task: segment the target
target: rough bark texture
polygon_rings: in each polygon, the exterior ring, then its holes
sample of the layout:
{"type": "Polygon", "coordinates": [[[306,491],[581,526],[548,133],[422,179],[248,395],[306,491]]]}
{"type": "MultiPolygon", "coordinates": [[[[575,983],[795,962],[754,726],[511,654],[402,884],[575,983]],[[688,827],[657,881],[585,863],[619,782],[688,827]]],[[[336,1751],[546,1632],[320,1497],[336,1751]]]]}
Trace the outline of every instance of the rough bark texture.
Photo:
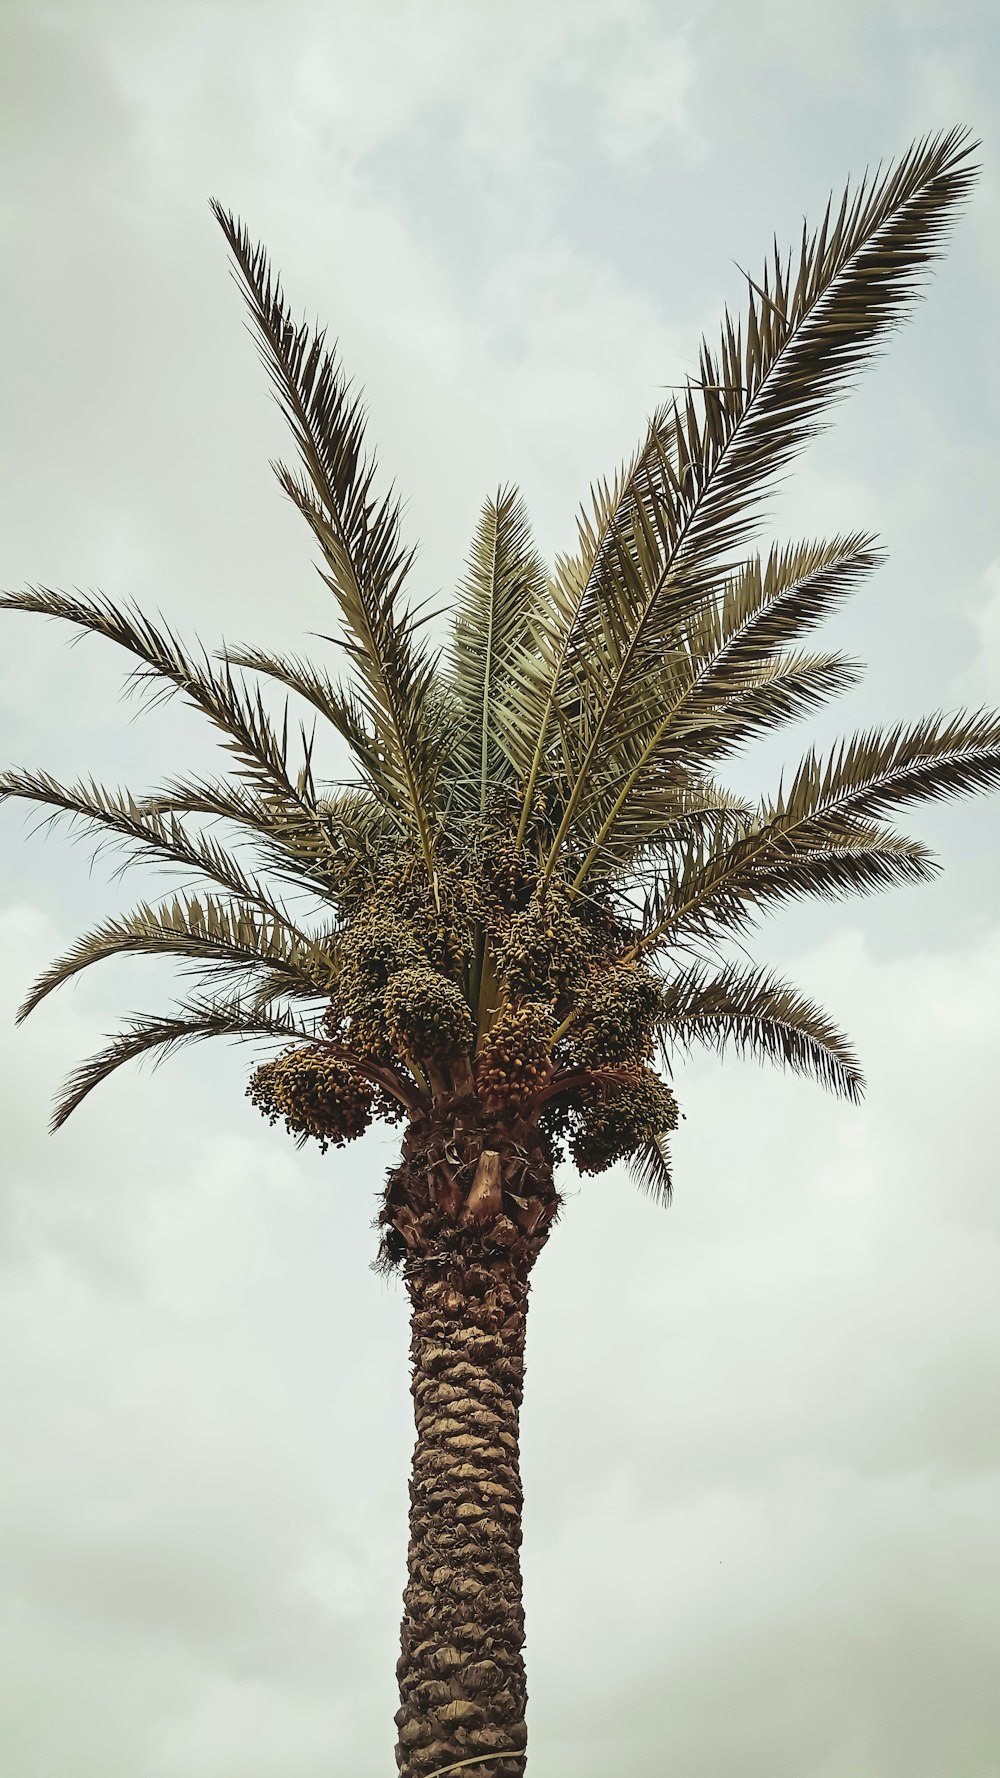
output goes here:
{"type": "Polygon", "coordinates": [[[409,1127],[401,1169],[392,1178],[383,1220],[406,1230],[405,1276],[411,1303],[412,1388],[417,1435],[410,1484],[410,1538],[400,1654],[397,1762],[403,1778],[422,1778],[439,1767],[482,1753],[511,1753],[463,1769],[477,1778],[524,1778],[526,1740],[520,1559],[522,1501],[518,1441],[529,1274],[558,1206],[549,1156],[535,1128],[525,1124],[477,1129],[439,1116],[409,1127]],[[445,1149],[448,1178],[443,1181],[437,1164],[445,1149]]]}

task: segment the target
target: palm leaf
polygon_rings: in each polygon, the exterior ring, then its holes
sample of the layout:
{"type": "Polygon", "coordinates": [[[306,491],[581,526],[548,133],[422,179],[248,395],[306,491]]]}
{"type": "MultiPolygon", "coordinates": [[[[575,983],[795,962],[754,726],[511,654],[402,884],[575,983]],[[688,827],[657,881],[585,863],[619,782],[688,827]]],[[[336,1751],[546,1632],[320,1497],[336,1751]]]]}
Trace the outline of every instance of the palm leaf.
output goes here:
{"type": "Polygon", "coordinates": [[[158,629],[139,610],[127,611],[104,596],[72,596],[44,587],[0,594],[0,607],[58,618],[117,643],[144,663],[129,676],[129,688],[154,688],[152,699],[178,691],[221,731],[224,746],[236,756],[239,771],[265,795],[276,796],[282,803],[295,804],[303,814],[311,817],[313,792],[308,756],[293,778],[288,757],[287,716],[281,737],[274,732],[259,694],[254,699],[236,683],[227,669],[215,673],[206,652],[200,666],[184,650],[169,628],[158,629]]]}
{"type": "Polygon", "coordinates": [[[799,766],[786,793],[781,787],[774,802],[765,802],[746,833],[714,857],[681,856],[673,865],[673,882],[663,897],[664,915],[642,941],[647,946],[708,923],[738,924],[748,908],[810,893],[832,898],[854,890],[867,891],[900,882],[925,880],[933,866],[926,848],[872,825],[876,817],[907,802],[947,799],[1000,786],[1000,714],[984,711],[950,717],[932,716],[885,731],[867,731],[841,743],[825,762],[811,749],[799,766]]]}
{"type": "MultiPolygon", "coordinates": [[[[747,669],[741,676],[741,689],[728,697],[720,697],[699,728],[693,715],[673,744],[678,754],[690,752],[694,759],[707,764],[731,756],[753,740],[786,723],[800,719],[858,684],[863,676],[863,664],[840,653],[809,654],[798,652],[774,657],[757,670],[747,669]]],[[[667,743],[662,756],[668,761],[672,755],[667,743]]]]}
{"type": "Polygon", "coordinates": [[[510,758],[500,739],[508,661],[517,644],[525,645],[532,612],[544,596],[546,577],[544,566],[532,547],[528,516],[522,499],[514,488],[505,488],[484,505],[464,578],[459,586],[451,647],[451,674],[461,715],[459,734],[453,742],[448,777],[459,788],[458,805],[485,814],[490,791],[511,774],[510,758]]]}
{"type": "Polygon", "coordinates": [[[216,974],[242,975],[267,967],[269,979],[282,978],[284,992],[317,999],[329,993],[333,961],[321,937],[310,937],[290,924],[260,914],[252,906],[182,895],[156,907],[143,903],[125,915],[107,920],[77,939],[67,952],[50,964],[37,979],[15,1015],[19,1024],[56,988],[96,962],[125,953],[174,956],[190,966],[216,974]]]}
{"type": "Polygon", "coordinates": [[[580,621],[567,649],[577,680],[587,683],[570,794],[545,867],[550,874],[573,824],[591,772],[613,742],[620,703],[655,665],[676,652],[678,632],[709,598],[754,527],[776,474],[817,430],[820,410],[840,395],[915,296],[959,201],[966,195],[974,175],[966,132],[955,131],[920,143],[875,181],[845,192],[838,214],[803,239],[795,275],[777,254],[760,287],[751,284],[745,341],[726,313],[718,357],[703,343],[700,358],[701,408],[691,389],[684,402],[657,416],[627,491],[597,555],[591,596],[580,603],[580,621]]]}
{"type": "Polygon", "coordinates": [[[66,816],[106,835],[109,841],[125,842],[127,853],[124,867],[153,858],[195,873],[224,888],[243,901],[255,905],[277,921],[286,922],[288,916],[256,878],[243,870],[233,855],[207,835],[190,833],[173,814],[161,813],[135,800],[127,791],[113,792],[93,782],[65,787],[47,773],[6,772],[0,775],[0,802],[8,797],[24,799],[51,809],[50,821],[66,816]]]}
{"type": "Polygon", "coordinates": [[[317,795],[315,822],[299,820],[296,809],[285,810],[274,801],[259,798],[244,786],[192,777],[170,780],[141,800],[140,807],[155,814],[195,815],[228,822],[245,831],[274,877],[336,906],[341,897],[345,873],[359,863],[370,870],[400,829],[390,814],[365,789],[349,787],[332,796],[317,795]]]}
{"type": "Polygon", "coordinates": [[[632,1176],[644,1191],[663,1207],[670,1207],[673,1195],[672,1168],[668,1134],[661,1132],[629,1153],[626,1159],[627,1168],[632,1176]]]}
{"type": "Polygon", "coordinates": [[[846,815],[853,819],[870,819],[905,802],[950,799],[1000,786],[1000,713],[983,710],[946,717],[937,713],[886,731],[865,731],[839,744],[824,764],[812,749],[799,766],[787,792],[780,789],[775,802],[761,812],[769,840],[807,826],[811,835],[827,831],[825,824],[846,815]]]}
{"type": "MultiPolygon", "coordinates": [[[[592,777],[588,798],[578,817],[577,846],[589,847],[572,881],[575,894],[596,867],[606,870],[610,861],[632,857],[638,836],[656,837],[658,811],[666,815],[686,784],[690,761],[706,767],[784,722],[794,721],[859,682],[860,665],[839,654],[778,656],[756,671],[745,669],[740,676],[741,692],[718,701],[706,715],[701,729],[678,722],[678,733],[672,733],[667,720],[649,743],[622,743],[592,777]]],[[[712,806],[721,807],[726,794],[713,786],[712,806]]],[[[736,797],[728,799],[728,807],[743,806],[736,797]]]]}
{"type": "Polygon", "coordinates": [[[313,335],[304,323],[296,326],[262,246],[254,246],[242,225],[213,199],[212,208],[228,242],[264,364],[294,436],[305,471],[304,480],[279,463],[273,465],[283,489],[309,523],[324,558],[323,579],[336,598],[347,631],[342,641],[356,670],[365,711],[377,733],[383,754],[385,774],[418,837],[429,869],[433,859],[433,818],[436,759],[427,723],[427,701],[434,675],[434,663],[417,645],[417,621],[400,604],[400,593],[413,556],[400,542],[400,501],[390,493],[380,500],[374,494],[375,461],[365,450],[364,405],[352,392],[334,351],[327,349],[323,330],[313,335]]]}
{"type": "Polygon", "coordinates": [[[532,814],[535,795],[543,770],[551,733],[563,696],[563,675],[604,536],[635,467],[624,465],[612,482],[601,482],[591,489],[591,509],[582,508],[578,518],[578,553],[574,556],[560,555],[543,594],[533,587],[527,614],[528,639],[508,654],[503,711],[498,713],[498,740],[523,788],[516,842],[522,843],[532,814]]]}
{"type": "Polygon", "coordinates": [[[929,881],[940,866],[924,844],[874,824],[843,822],[826,839],[811,846],[801,835],[787,839],[780,858],[756,847],[761,827],[756,816],[731,843],[714,844],[715,835],[684,835],[681,845],[657,861],[645,884],[646,905],[642,936],[632,953],[657,951],[693,940],[716,940],[720,934],[735,934],[753,926],[764,912],[785,902],[812,897],[831,901],[929,881]]]}
{"type": "Polygon", "coordinates": [[[826,541],[809,540],[771,549],[765,562],[758,554],[748,559],[724,584],[720,598],[709,602],[696,619],[708,642],[701,655],[706,678],[744,663],[753,664],[790,644],[831,615],[865,577],[886,560],[869,533],[853,533],[826,541]]]}
{"type": "Polygon", "coordinates": [[[620,824],[631,827],[652,786],[655,797],[664,764],[703,764],[732,752],[755,735],[794,717],[853,682],[857,671],[838,657],[797,657],[778,653],[822,619],[880,559],[868,535],[856,534],[826,543],[804,543],[771,551],[765,565],[755,556],[725,585],[720,599],[702,606],[679,636],[679,647],[667,665],[633,687],[629,710],[623,710],[611,757],[626,762],[610,798],[594,774],[581,805],[579,825],[594,838],[575,882],[582,884],[620,824]]]}
{"type": "MultiPolygon", "coordinates": [[[[631,797],[627,817],[617,819],[613,828],[578,871],[573,887],[575,895],[586,894],[583,882],[621,884],[630,876],[639,880],[649,859],[673,858],[693,852],[699,856],[713,856],[745,833],[755,811],[744,799],[711,781],[651,771],[642,793],[631,797]]],[[[608,805],[613,802],[620,778],[610,773],[605,791],[608,805]]],[[[599,820],[602,807],[598,804],[594,818],[599,820]]]]}
{"type": "Polygon", "coordinates": [[[825,1087],[855,1102],[864,1092],[864,1078],[850,1043],[818,1007],[793,987],[761,969],[730,964],[714,974],[706,965],[694,964],[665,985],[660,1029],[673,1047],[687,1049],[695,1043],[705,1044],[722,1056],[729,1048],[812,1075],[825,1087]]]}
{"type": "Polygon", "coordinates": [[[93,1089],[124,1064],[157,1050],[157,1062],[184,1044],[217,1036],[228,1036],[243,1040],[258,1037],[296,1038],[308,1041],[314,1036],[309,1027],[288,1011],[250,1012],[238,998],[223,1001],[192,1000],[178,1003],[174,1012],[163,1015],[134,1015],[106,1047],[77,1066],[69,1075],[50,1122],[52,1133],[62,1126],[93,1089]]]}
{"type": "Polygon", "coordinates": [[[256,647],[231,647],[223,652],[228,665],[256,672],[273,679],[309,702],[348,744],[355,763],[360,767],[366,787],[375,796],[397,826],[403,826],[395,799],[393,782],[386,777],[384,756],[377,737],[368,726],[360,701],[352,691],[336,686],[327,674],[311,662],[296,657],[278,656],[256,647]]]}

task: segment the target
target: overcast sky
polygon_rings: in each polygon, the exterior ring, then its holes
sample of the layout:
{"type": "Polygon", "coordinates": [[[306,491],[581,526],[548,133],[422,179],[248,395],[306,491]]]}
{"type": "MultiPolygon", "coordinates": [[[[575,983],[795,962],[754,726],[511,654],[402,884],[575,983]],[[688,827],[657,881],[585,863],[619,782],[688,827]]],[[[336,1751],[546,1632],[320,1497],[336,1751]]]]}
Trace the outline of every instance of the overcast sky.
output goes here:
{"type": "MultiPolygon", "coordinates": [[[[99,586],[204,636],[302,647],[331,617],[306,534],[267,469],[286,444],[207,203],[215,194],[268,243],[295,307],[328,322],[369,402],[384,467],[406,493],[421,592],[448,592],[483,497],[508,478],[522,485],[546,552],[570,544],[577,499],[632,446],[663,384],[678,381],[773,234],[789,243],[834,187],[926,131],[965,122],[983,139],[984,175],[925,302],[773,503],[776,536],[877,529],[890,561],[825,634],[868,662],[868,676],[815,733],[1000,698],[998,16],[989,0],[533,0],[529,3],[4,0],[0,13],[3,274],[0,583],[99,586]]],[[[798,1079],[699,1058],[681,1073],[675,1207],[664,1213],[617,1173],[576,1186],[533,1278],[523,1448],[531,1774],[548,1778],[995,1778],[1000,1765],[1000,1230],[995,1111],[1000,1042],[1000,797],[913,817],[948,867],[934,886],[840,908],[816,905],[769,922],[755,948],[818,997],[858,1042],[870,1086],[859,1110],[798,1079]]],[[[93,919],[151,891],[141,874],[117,883],[60,829],[44,837],[20,804],[0,813],[0,1415],[0,1770],[21,1778],[389,1778],[411,1440],[404,1293],[372,1275],[374,1196],[393,1144],[380,1133],[345,1154],[301,1155],[244,1100],[248,1052],[207,1045],[152,1071],[121,1071],[52,1139],[45,1124],[58,1081],[125,1014],[172,998],[167,966],[135,959],[90,973],[14,1032],[12,1013],[34,973],[93,919]]],[[[172,710],[139,719],[118,698],[125,657],[32,618],[2,617],[0,758],[133,787],[218,757],[194,718],[172,710]]],[[[741,763],[733,783],[768,787],[809,738],[793,732],[741,763]]]]}

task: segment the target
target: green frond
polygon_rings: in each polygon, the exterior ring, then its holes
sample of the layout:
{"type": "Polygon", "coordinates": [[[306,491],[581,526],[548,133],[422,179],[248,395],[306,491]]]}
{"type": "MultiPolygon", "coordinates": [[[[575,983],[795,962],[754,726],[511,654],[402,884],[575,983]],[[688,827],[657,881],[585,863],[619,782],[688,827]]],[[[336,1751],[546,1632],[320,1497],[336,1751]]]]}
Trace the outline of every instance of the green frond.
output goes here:
{"type": "MultiPolygon", "coordinates": [[[[859,682],[861,665],[838,653],[776,655],[757,668],[744,667],[734,681],[741,689],[700,707],[703,726],[698,728],[694,704],[685,718],[683,689],[676,692],[668,714],[649,739],[643,739],[641,715],[638,734],[621,737],[592,774],[587,796],[578,811],[576,837],[579,846],[588,848],[573,880],[573,893],[613,855],[631,856],[636,833],[655,833],[655,811],[682,791],[692,765],[704,770],[782,724],[797,720],[859,682]]],[[[721,806],[724,794],[713,788],[714,806],[721,806]]],[[[730,798],[727,807],[741,806],[738,799],[730,798]]]]}
{"type": "Polygon", "coordinates": [[[797,721],[857,685],[863,676],[863,663],[837,652],[810,654],[801,651],[775,656],[758,670],[747,670],[742,691],[720,701],[715,716],[702,731],[689,731],[698,756],[727,757],[753,740],[786,723],[797,721]]]}
{"type": "Polygon", "coordinates": [[[864,1091],[864,1078],[849,1042],[817,1005],[791,986],[761,969],[730,964],[714,974],[707,966],[695,964],[673,979],[664,989],[660,1029],[672,1047],[686,1050],[696,1043],[708,1046],[721,1056],[731,1048],[762,1061],[771,1061],[816,1078],[824,1087],[856,1102],[864,1091]]]}
{"type": "Polygon", "coordinates": [[[919,143],[881,177],[845,194],[838,214],[804,237],[795,272],[777,256],[761,287],[751,285],[745,338],[726,313],[718,357],[702,344],[698,402],[694,390],[655,417],[646,445],[595,563],[592,597],[580,601],[581,621],[566,651],[570,663],[586,663],[587,698],[579,721],[572,787],[545,869],[550,873],[573,826],[590,777],[613,741],[619,706],[660,662],[677,660],[684,627],[714,593],[757,523],[775,476],[818,429],[821,410],[845,391],[862,364],[911,304],[959,201],[966,195],[973,177],[966,134],[958,131],[919,143]]]}
{"type": "Polygon", "coordinates": [[[336,599],[347,634],[339,639],[354,665],[365,715],[375,730],[384,758],[383,770],[404,815],[418,837],[428,868],[433,866],[433,821],[437,761],[428,728],[426,703],[434,676],[434,661],[418,645],[418,620],[401,605],[401,593],[413,556],[400,540],[400,502],[391,492],[380,499],[374,494],[375,460],[366,449],[363,402],[351,390],[334,350],[327,349],[323,330],[313,335],[305,323],[296,326],[266,254],[231,213],[213,200],[212,209],[227,239],[258,343],[260,355],[296,442],[305,475],[299,478],[279,462],[274,467],[282,488],[309,524],[323,557],[322,577],[336,599]]]}
{"type": "Polygon", "coordinates": [[[491,790],[512,775],[508,750],[503,745],[506,723],[505,695],[509,657],[517,646],[527,646],[531,617],[545,595],[546,571],[533,547],[526,507],[516,489],[506,487],[484,505],[464,577],[458,589],[450,655],[451,676],[457,695],[461,727],[451,743],[448,778],[457,788],[457,806],[484,814],[491,790]]]}
{"type": "Polygon", "coordinates": [[[729,674],[741,664],[753,665],[784,649],[828,618],[865,578],[885,562],[871,534],[857,532],[824,541],[809,540],[771,549],[765,561],[755,554],[724,582],[720,599],[707,602],[692,620],[691,629],[698,641],[697,654],[704,670],[729,674]]]}
{"type": "Polygon", "coordinates": [[[673,905],[656,937],[662,938],[705,921],[730,923],[730,911],[814,893],[828,898],[926,879],[934,865],[927,849],[873,825],[874,818],[907,802],[950,798],[1000,786],[1000,714],[982,711],[950,717],[933,716],[887,731],[868,731],[841,743],[825,762],[811,749],[796,771],[789,788],[762,806],[746,834],[714,859],[679,860],[672,897],[673,905]]]}
{"type": "Polygon", "coordinates": [[[172,956],[186,965],[213,975],[245,976],[266,966],[269,978],[281,977],[284,993],[319,998],[329,993],[332,969],[328,945],[319,937],[310,937],[291,924],[261,914],[252,906],[184,895],[157,906],[142,903],[127,914],[103,922],[82,936],[36,980],[16,1015],[20,1024],[54,989],[97,962],[126,953],[172,956]]]}
{"type": "Polygon", "coordinates": [[[289,978],[289,973],[279,964],[273,968],[264,966],[255,971],[250,982],[244,981],[240,988],[247,1009],[253,1013],[264,1013],[277,1001],[303,1002],[313,1005],[320,1000],[327,998],[327,994],[320,994],[316,987],[310,986],[308,978],[304,977],[297,983],[289,978]]]}
{"type": "Polygon", "coordinates": [[[190,1001],[178,1003],[173,1015],[132,1015],[123,1031],[114,1037],[107,1047],[79,1064],[69,1075],[50,1122],[52,1133],[62,1126],[93,1089],[124,1064],[156,1051],[158,1062],[186,1043],[224,1035],[242,1040],[260,1037],[297,1038],[308,1042],[314,1035],[309,1026],[287,1011],[278,1010],[265,1013],[251,1013],[238,998],[223,1001],[190,1001]]]}
{"type": "MultiPolygon", "coordinates": [[[[606,740],[612,750],[626,742],[637,747],[636,775],[657,758],[701,760],[713,729],[738,728],[737,712],[741,698],[755,699],[756,688],[771,676],[782,676],[784,663],[814,658],[790,652],[791,645],[828,615],[882,559],[867,535],[857,534],[822,543],[807,542],[772,550],[765,563],[753,556],[723,586],[719,596],[703,603],[674,634],[671,651],[623,692],[606,740]]],[[[817,685],[816,696],[822,698],[844,688],[847,679],[838,677],[828,691],[817,685]]],[[[781,702],[772,717],[775,724],[788,719],[781,702]]],[[[589,702],[599,704],[601,691],[595,686],[589,702]]]]}
{"type": "Polygon", "coordinates": [[[874,825],[874,817],[907,802],[950,798],[1000,786],[1000,714],[982,711],[948,718],[933,716],[884,732],[868,731],[841,743],[824,763],[812,749],[798,768],[787,791],[780,789],[775,801],[764,803],[744,834],[722,851],[707,855],[692,847],[665,861],[660,890],[662,918],[648,930],[643,945],[662,944],[684,933],[736,928],[769,903],[815,894],[828,899],[927,879],[935,865],[925,847],[874,825]]]}
{"type": "Polygon", "coordinates": [[[824,763],[813,749],[804,757],[786,793],[781,787],[773,803],[763,805],[761,815],[766,841],[777,843],[787,834],[802,834],[814,845],[835,831],[841,819],[869,820],[908,802],[944,800],[1000,786],[1000,713],[984,709],[972,713],[936,714],[884,731],[866,731],[840,743],[824,763]]]}
{"type": "MultiPolygon", "coordinates": [[[[717,355],[703,342],[700,356],[701,411],[691,390],[674,408],[679,475],[670,495],[671,571],[687,585],[709,582],[719,560],[743,543],[779,470],[821,429],[820,412],[848,390],[859,371],[910,309],[976,175],[968,132],[961,129],[923,138],[881,174],[845,191],[836,212],[830,202],[819,229],[803,233],[796,263],[776,250],[759,283],[749,278],[745,340],[726,314],[717,355]]],[[[667,489],[649,488],[657,507],[667,489]]]]}
{"type": "Polygon", "coordinates": [[[317,797],[315,818],[303,819],[295,808],[288,809],[272,799],[264,799],[243,783],[191,778],[170,780],[139,799],[139,810],[155,817],[197,816],[226,821],[241,829],[239,837],[254,845],[261,865],[273,873],[276,879],[328,901],[332,895],[332,868],[335,849],[323,811],[322,799],[317,797]]]}

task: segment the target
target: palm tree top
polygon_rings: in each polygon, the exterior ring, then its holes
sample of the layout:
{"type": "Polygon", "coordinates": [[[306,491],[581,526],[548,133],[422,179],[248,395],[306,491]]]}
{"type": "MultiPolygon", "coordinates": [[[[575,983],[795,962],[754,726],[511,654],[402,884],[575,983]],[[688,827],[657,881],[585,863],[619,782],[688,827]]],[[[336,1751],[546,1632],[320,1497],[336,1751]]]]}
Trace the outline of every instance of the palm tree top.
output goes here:
{"type": "Polygon", "coordinates": [[[230,753],[229,776],[177,778],[142,796],[22,770],[0,775],[0,797],[25,798],[195,885],[100,923],[43,972],[19,1016],[92,962],[128,951],[172,955],[199,986],[166,1015],[139,1015],[70,1078],[53,1118],[54,1128],[123,1061],[214,1034],[284,1043],[287,1053],[256,1070],[250,1095],[300,1139],[349,1140],[375,1115],[413,1119],[471,1096],[484,1117],[532,1116],[589,1171],[625,1157],[659,1196],[669,1196],[667,1138],[678,1114],[662,1072],[695,1040],[778,1059],[854,1099],[863,1081],[848,1040],[795,988],[725,952],[771,906],[806,895],[830,899],[928,879],[937,865],[926,848],[890,824],[902,804],[986,790],[1000,782],[1000,716],[987,710],[940,715],[852,736],[822,758],[812,750],[772,793],[748,803],[717,778],[727,758],[856,682],[857,663],[804,641],[881,562],[876,540],[865,532],[756,548],[766,495],[911,306],[975,175],[969,134],[957,129],[919,141],[895,163],[847,189],[787,256],[776,247],[713,343],[701,342],[697,376],[656,410],[632,459],[589,491],[572,552],[542,563],[517,489],[504,486],[484,503],[445,647],[434,644],[427,606],[413,602],[398,495],[382,488],[361,402],[324,332],[295,320],[267,256],[234,215],[213,200],[261,357],[296,444],[297,466],[273,465],[281,488],[307,522],[335,608],[343,677],[316,661],[239,646],[212,657],[124,603],[37,586],[0,595],[3,607],[55,617],[120,645],[133,660],[133,682],[197,706],[230,753]],[[356,775],[346,787],[317,780],[312,749],[318,722],[348,742],[356,775]],[[280,726],[264,706],[262,680],[286,694],[280,726]],[[311,708],[313,729],[289,727],[289,696],[311,708]]]}

